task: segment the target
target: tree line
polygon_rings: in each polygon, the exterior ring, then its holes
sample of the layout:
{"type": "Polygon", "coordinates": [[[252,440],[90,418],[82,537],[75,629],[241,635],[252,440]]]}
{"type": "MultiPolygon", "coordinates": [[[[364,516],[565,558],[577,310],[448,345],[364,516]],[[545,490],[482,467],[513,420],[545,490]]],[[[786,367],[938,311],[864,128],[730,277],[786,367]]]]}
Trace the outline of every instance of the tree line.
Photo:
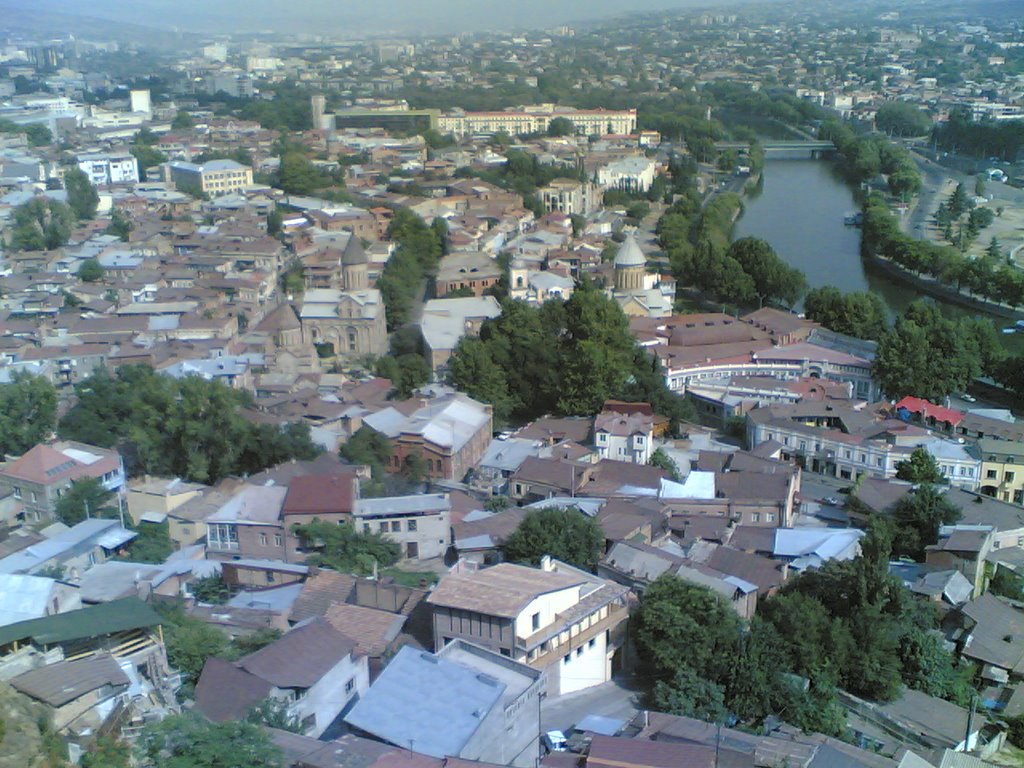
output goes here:
{"type": "Polygon", "coordinates": [[[404,208],[397,211],[389,226],[388,237],[398,246],[386,264],[377,283],[385,304],[388,329],[394,330],[412,320],[414,305],[424,290],[427,277],[435,273],[445,249],[448,227],[442,218],[429,225],[409,209],[404,208]]]}
{"type": "Polygon", "coordinates": [[[818,570],[808,570],[788,582],[779,594],[763,602],[747,628],[727,601],[707,588],[687,583],[675,575],[663,575],[646,589],[633,622],[634,637],[651,679],[651,697],[657,709],[721,723],[734,720],[753,725],[773,713],[804,729],[841,737],[846,733],[846,716],[836,696],[839,688],[873,701],[886,702],[898,697],[904,685],[966,706],[971,701],[974,668],[956,661],[933,631],[938,625],[938,615],[930,605],[917,601],[887,569],[892,549],[892,529],[878,521],[869,527],[860,556],[848,561],[830,561],[818,570]]]}
{"type": "Polygon", "coordinates": [[[965,288],[972,294],[991,301],[1004,303],[1014,307],[1024,306],[1024,272],[1012,265],[994,249],[978,258],[966,255],[955,247],[916,239],[902,232],[884,200],[878,195],[870,195],[863,206],[862,236],[862,249],[865,253],[884,257],[915,274],[930,276],[960,292],[965,288]]]}
{"type": "Polygon", "coordinates": [[[692,417],[691,405],[668,390],[658,360],[636,345],[629,331],[628,321],[618,304],[584,279],[567,302],[553,300],[536,307],[520,301],[504,300],[500,317],[485,321],[478,338],[465,336],[456,347],[449,364],[449,380],[454,387],[493,406],[495,423],[529,420],[555,411],[564,415],[594,415],[608,398],[649,402],[655,411],[677,423],[692,417]]]}
{"type": "Polygon", "coordinates": [[[921,175],[908,150],[882,136],[858,136],[849,125],[837,120],[831,120],[824,123],[818,131],[819,138],[832,140],[836,147],[842,160],[842,168],[851,181],[859,184],[873,181],[881,174],[885,174],[890,192],[896,197],[906,200],[921,190],[921,175]]]}
{"type": "Polygon", "coordinates": [[[743,206],[740,197],[731,193],[717,196],[702,209],[697,195],[686,195],[677,200],[664,214],[658,225],[659,242],[669,257],[675,277],[681,286],[692,286],[723,303],[739,306],[760,306],[777,302],[790,307],[798,301],[806,289],[806,280],[801,271],[786,264],[765,240],[750,237],[730,242],[730,235],[734,221],[743,206]]]}
{"type": "Polygon", "coordinates": [[[251,403],[250,395],[221,383],[194,376],[178,379],[156,373],[151,367],[138,365],[120,367],[115,374],[101,368],[74,386],[75,404],[58,423],[60,437],[120,451],[129,473],[181,477],[188,480],[212,484],[229,475],[248,475],[293,458],[307,460],[315,457],[320,449],[311,441],[308,425],[296,423],[279,426],[254,423],[242,413],[251,403]]]}
{"type": "Polygon", "coordinates": [[[1024,147],[1024,121],[1017,120],[997,121],[984,120],[976,122],[967,108],[955,108],[950,111],[949,118],[946,122],[936,124],[932,131],[932,138],[936,146],[947,151],[966,154],[981,158],[997,157],[1004,161],[1013,162],[1024,147]]]}

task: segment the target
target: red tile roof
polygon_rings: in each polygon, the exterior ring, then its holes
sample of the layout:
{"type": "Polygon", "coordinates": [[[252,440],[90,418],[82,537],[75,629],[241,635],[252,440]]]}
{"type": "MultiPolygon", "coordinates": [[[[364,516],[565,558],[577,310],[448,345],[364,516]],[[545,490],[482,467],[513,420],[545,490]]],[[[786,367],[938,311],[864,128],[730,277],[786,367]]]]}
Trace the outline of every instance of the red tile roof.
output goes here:
{"type": "Polygon", "coordinates": [[[355,494],[355,475],[338,473],[330,475],[307,475],[293,478],[289,484],[282,510],[282,515],[299,514],[352,514],[355,494]]]}
{"type": "Polygon", "coordinates": [[[907,396],[895,404],[895,410],[903,410],[920,415],[922,419],[933,418],[939,422],[947,422],[955,426],[964,418],[964,414],[957,410],[936,405],[924,399],[907,396]]]}

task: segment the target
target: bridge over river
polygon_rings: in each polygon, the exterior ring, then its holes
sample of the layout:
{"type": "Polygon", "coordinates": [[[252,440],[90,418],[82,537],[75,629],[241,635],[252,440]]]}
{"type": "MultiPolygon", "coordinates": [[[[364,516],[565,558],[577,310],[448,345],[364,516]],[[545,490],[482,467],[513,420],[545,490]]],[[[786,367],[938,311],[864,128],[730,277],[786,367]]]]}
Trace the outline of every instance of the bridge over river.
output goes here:
{"type": "MultiPolygon", "coordinates": [[[[806,153],[811,157],[817,157],[824,153],[837,151],[835,145],[831,140],[766,140],[761,142],[761,146],[766,154],[773,153],[806,153]]],[[[749,142],[735,141],[720,141],[715,143],[716,149],[720,151],[737,150],[749,150],[749,142]]]]}

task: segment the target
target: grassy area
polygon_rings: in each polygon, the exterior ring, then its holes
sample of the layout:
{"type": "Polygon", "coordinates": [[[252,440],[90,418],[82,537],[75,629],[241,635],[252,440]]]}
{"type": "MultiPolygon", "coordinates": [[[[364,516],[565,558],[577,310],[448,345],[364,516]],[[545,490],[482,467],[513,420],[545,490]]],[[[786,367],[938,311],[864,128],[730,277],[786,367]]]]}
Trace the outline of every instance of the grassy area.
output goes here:
{"type": "Polygon", "coordinates": [[[390,567],[381,570],[380,577],[389,577],[393,579],[395,583],[412,588],[421,588],[424,581],[428,586],[437,582],[440,578],[438,574],[430,571],[407,571],[394,567],[390,567]]]}

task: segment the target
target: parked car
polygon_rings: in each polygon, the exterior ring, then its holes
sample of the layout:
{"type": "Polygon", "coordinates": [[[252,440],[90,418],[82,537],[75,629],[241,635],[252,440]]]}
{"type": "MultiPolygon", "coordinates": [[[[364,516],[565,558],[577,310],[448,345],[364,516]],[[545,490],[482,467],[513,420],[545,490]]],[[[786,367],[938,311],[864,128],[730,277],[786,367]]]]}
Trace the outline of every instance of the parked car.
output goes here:
{"type": "Polygon", "coordinates": [[[843,506],[843,501],[839,498],[835,496],[830,496],[823,499],[822,502],[827,505],[832,506],[843,506]]]}
{"type": "Polygon", "coordinates": [[[543,737],[543,742],[548,752],[563,752],[567,751],[567,746],[568,742],[566,737],[562,731],[558,730],[546,731],[543,737]]]}

